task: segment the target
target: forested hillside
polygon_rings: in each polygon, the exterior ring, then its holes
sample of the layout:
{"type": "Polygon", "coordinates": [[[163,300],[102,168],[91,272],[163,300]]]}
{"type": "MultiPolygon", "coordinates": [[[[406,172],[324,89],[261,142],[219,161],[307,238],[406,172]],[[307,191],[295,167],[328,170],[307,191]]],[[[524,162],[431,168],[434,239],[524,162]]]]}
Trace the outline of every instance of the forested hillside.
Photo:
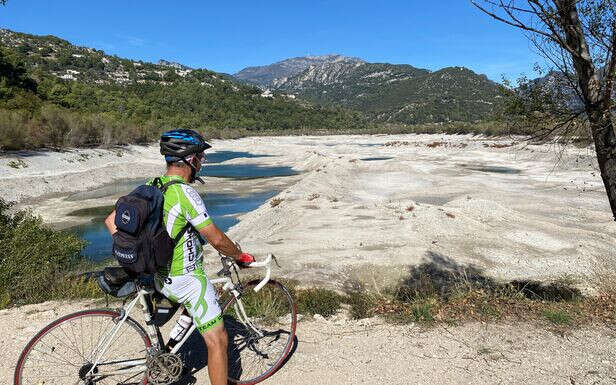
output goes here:
{"type": "Polygon", "coordinates": [[[40,37],[0,29],[0,150],[28,148],[105,145],[144,142],[157,138],[161,130],[176,127],[207,129],[208,135],[225,135],[226,131],[234,129],[256,130],[361,128],[367,124],[362,114],[341,108],[330,108],[297,101],[283,96],[265,95],[257,88],[232,81],[230,76],[203,69],[192,69],[164,61],[156,64],[119,58],[91,48],[77,47],[64,40],[51,36],[40,37]]]}

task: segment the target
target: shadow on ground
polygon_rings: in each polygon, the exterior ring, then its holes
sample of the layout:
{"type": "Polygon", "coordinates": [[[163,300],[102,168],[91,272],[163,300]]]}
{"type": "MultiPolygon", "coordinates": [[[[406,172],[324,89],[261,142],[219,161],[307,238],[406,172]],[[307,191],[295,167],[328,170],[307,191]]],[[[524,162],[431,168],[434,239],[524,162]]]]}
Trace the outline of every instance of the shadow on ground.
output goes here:
{"type": "MultiPolygon", "coordinates": [[[[202,337],[199,332],[195,330],[187,340],[178,352],[182,358],[184,365],[184,371],[185,375],[172,385],[189,385],[196,384],[195,374],[204,369],[207,365],[207,347],[202,337]]],[[[241,378],[244,369],[242,363],[240,349],[250,348],[245,341],[249,340],[249,336],[244,331],[246,329],[244,325],[239,323],[231,317],[224,316],[225,329],[229,335],[229,341],[236,341],[236,343],[230,345],[228,356],[229,360],[229,377],[236,378],[241,378]]],[[[286,365],[289,360],[297,349],[298,340],[295,335],[290,351],[272,375],[286,365]]]]}
{"type": "Polygon", "coordinates": [[[462,265],[451,258],[435,252],[429,252],[422,264],[410,267],[407,275],[396,289],[396,297],[401,300],[406,301],[422,297],[437,297],[448,299],[463,292],[480,289],[489,293],[500,294],[510,293],[520,294],[532,300],[559,301],[568,301],[583,297],[580,290],[572,286],[572,283],[565,280],[559,280],[551,282],[543,282],[532,280],[515,280],[507,282],[499,281],[487,276],[482,268],[472,265],[462,265]]]}

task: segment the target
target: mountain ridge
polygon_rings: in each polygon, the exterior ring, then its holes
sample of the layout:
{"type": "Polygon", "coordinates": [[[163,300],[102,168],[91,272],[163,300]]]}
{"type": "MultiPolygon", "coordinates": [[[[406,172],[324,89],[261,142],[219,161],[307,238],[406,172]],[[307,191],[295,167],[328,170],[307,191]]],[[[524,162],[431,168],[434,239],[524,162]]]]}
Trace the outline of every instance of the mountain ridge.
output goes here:
{"type": "Polygon", "coordinates": [[[477,74],[466,67],[447,67],[434,71],[419,68],[406,64],[372,63],[361,61],[339,60],[334,62],[325,62],[309,66],[302,72],[291,77],[276,80],[271,85],[274,90],[285,93],[325,106],[344,107],[364,112],[372,119],[378,122],[413,124],[455,121],[471,121],[489,118],[501,101],[503,89],[501,85],[491,81],[485,75],[477,74]]]}
{"type": "Polygon", "coordinates": [[[320,64],[328,62],[334,62],[343,60],[364,62],[361,59],[337,54],[296,57],[286,59],[264,66],[256,66],[246,67],[233,75],[235,78],[246,81],[264,88],[270,88],[272,83],[280,79],[296,75],[302,72],[311,65],[320,64]]]}

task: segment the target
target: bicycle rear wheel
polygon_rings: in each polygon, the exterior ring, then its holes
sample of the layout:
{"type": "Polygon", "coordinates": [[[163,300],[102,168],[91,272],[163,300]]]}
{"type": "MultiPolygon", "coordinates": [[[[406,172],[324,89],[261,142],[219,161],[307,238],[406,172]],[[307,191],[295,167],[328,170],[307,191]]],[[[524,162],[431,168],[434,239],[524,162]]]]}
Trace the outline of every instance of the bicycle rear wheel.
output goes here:
{"type": "Polygon", "coordinates": [[[99,365],[93,371],[94,375],[88,378],[87,374],[90,370],[100,342],[117,324],[120,314],[114,310],[101,309],[83,311],[67,315],[51,323],[34,336],[21,353],[14,373],[14,385],[115,384],[138,384],[145,385],[147,381],[145,371],[140,369],[135,360],[143,361],[145,368],[146,351],[151,345],[151,341],[141,326],[131,318],[127,318],[113,337],[109,346],[99,361],[99,365]],[[123,369],[125,373],[116,373],[123,369]],[[130,373],[129,369],[136,369],[130,373]]]}
{"type": "Polygon", "coordinates": [[[229,362],[229,381],[238,384],[255,384],[266,379],[278,370],[288,355],[294,342],[297,320],[296,307],[289,291],[281,283],[271,280],[258,292],[254,292],[254,287],[261,281],[255,280],[243,285],[243,289],[239,300],[232,296],[223,306],[223,314],[225,327],[229,336],[228,358],[229,362]],[[243,317],[240,307],[244,309],[247,319],[243,317]]]}

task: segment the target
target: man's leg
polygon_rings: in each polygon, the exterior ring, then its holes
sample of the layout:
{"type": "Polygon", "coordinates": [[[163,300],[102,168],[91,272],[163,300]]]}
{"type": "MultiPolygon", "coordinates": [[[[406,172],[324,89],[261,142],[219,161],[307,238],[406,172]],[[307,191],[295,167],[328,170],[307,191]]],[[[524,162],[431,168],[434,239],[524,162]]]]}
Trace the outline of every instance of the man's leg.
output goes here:
{"type": "Polygon", "coordinates": [[[228,365],[227,353],[228,338],[215,289],[202,271],[166,279],[161,292],[169,298],[173,297],[176,302],[182,303],[193,319],[197,326],[198,331],[202,334],[208,350],[208,371],[212,385],[227,385],[228,365]]]}
{"type": "Polygon", "coordinates": [[[227,377],[228,365],[227,349],[228,345],[228,337],[223,323],[220,323],[211,329],[203,334],[203,335],[208,352],[208,372],[210,379],[211,385],[226,385],[228,381],[227,377]]]}

